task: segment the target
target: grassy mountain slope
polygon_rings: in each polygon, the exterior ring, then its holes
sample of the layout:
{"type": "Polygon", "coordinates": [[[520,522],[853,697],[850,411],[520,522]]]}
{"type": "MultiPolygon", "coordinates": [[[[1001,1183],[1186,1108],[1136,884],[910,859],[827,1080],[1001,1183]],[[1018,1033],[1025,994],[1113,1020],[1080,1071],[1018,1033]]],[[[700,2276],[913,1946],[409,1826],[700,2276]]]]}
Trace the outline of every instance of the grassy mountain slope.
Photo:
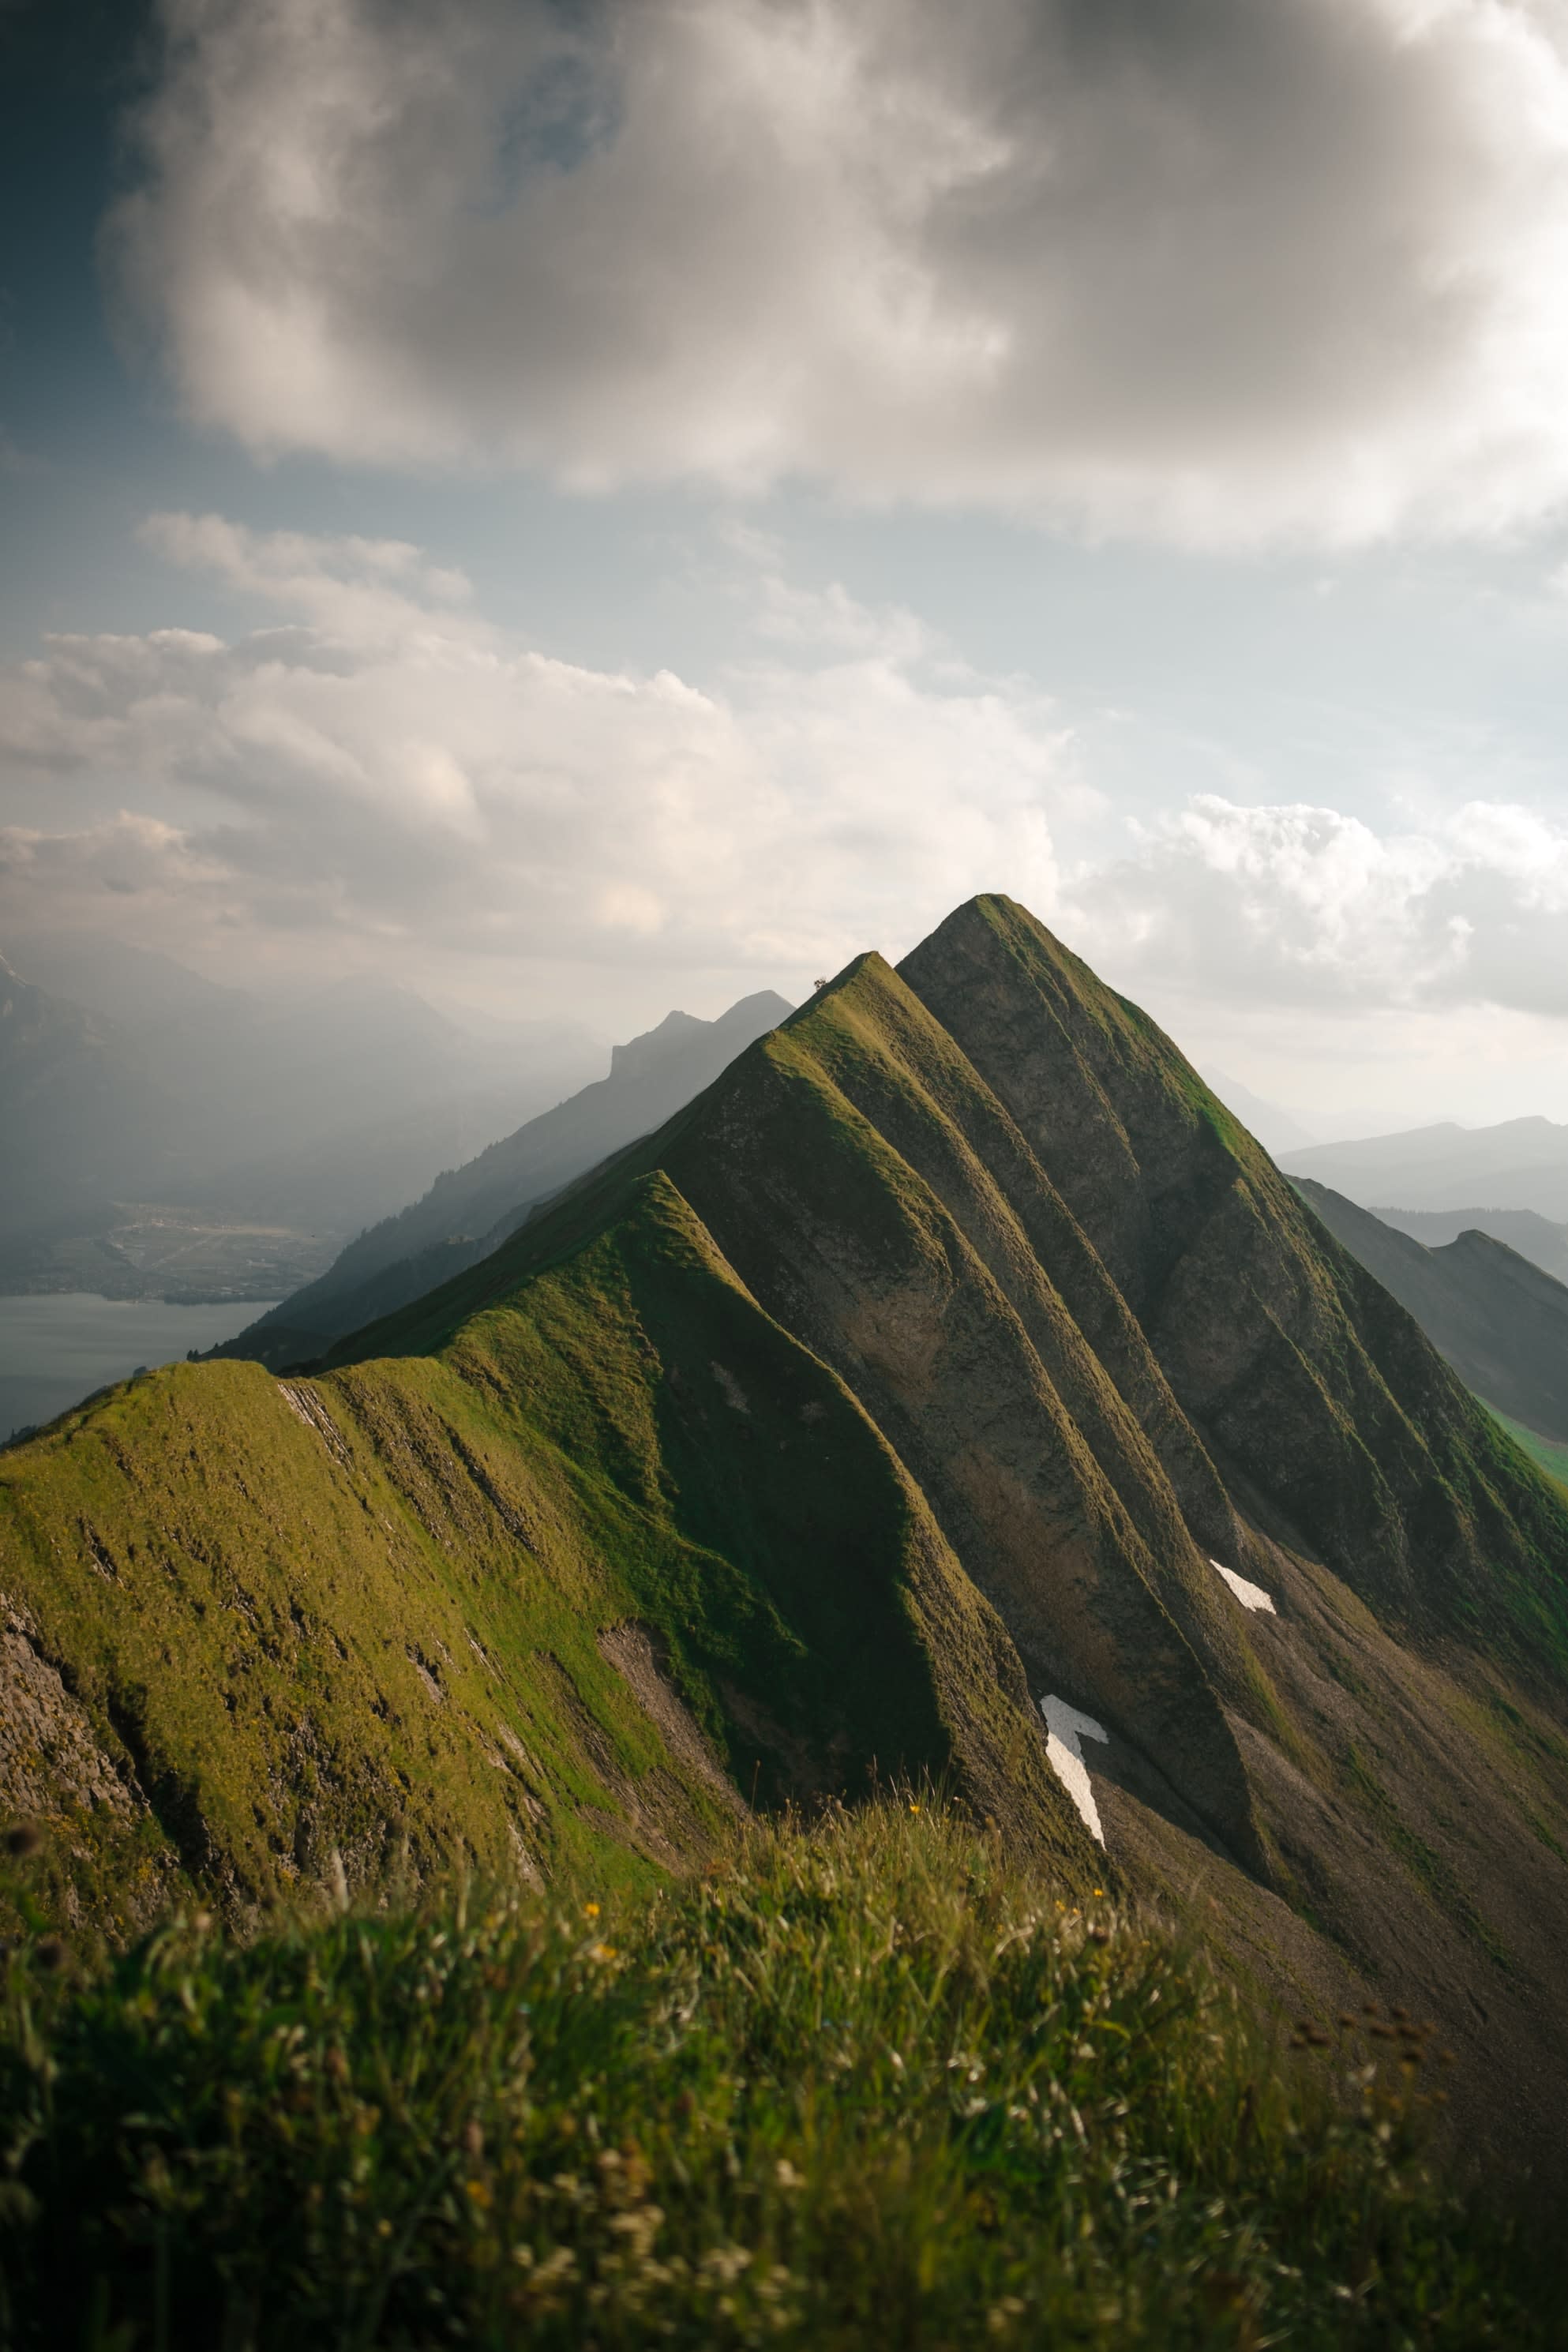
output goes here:
{"type": "Polygon", "coordinates": [[[613,1051],[611,1076],[588,1085],[458,1167],[446,1171],[419,1200],[357,1236],[321,1276],[252,1324],[223,1352],[265,1362],[276,1370],[322,1355],[339,1339],[413,1301],[463,1266],[479,1262],[521,1221],[527,1209],[637,1137],[657,1127],[716,1076],[731,1059],[790,1010],[783,998],[762,991],[710,1023],[674,1013],[655,1030],[613,1051]]]}
{"type": "Polygon", "coordinates": [[[1468,1387],[1549,1440],[1568,1441],[1568,1288],[1508,1245],[1479,1231],[1464,1233],[1442,1247],[1426,1247],[1325,1187],[1302,1179],[1299,1188],[1322,1223],[1413,1316],[1468,1387]]]}
{"type": "Polygon", "coordinates": [[[901,971],[1009,1108],[1104,1262],[1206,1446],[1283,1541],[1318,1555],[1373,1605],[1425,1625],[1443,1619],[1471,1642],[1480,1631],[1524,1664],[1535,1642],[1550,1643],[1554,1674],[1568,1670],[1568,1614],[1560,1522],[1496,1448],[1490,1424],[1403,1312],[1344,1251],[1328,1245],[1294,1190],[1146,1015],[1116,995],[1012,901],[984,898],[962,908],[907,959],[901,971]]]}
{"type": "MultiPolygon", "coordinates": [[[[1568,1914],[1568,1507],[1459,1384],[1405,1313],[1332,1239],[1162,1034],[1007,900],[965,907],[896,971],[867,955],[671,1119],[563,1193],[485,1261],[342,1346],[318,1378],[276,1385],[258,1369],[206,1366],[156,1379],[0,1461],[6,1591],[61,1665],[110,1763],[120,1688],[147,1693],[143,1798],[182,1769],[219,1824],[232,1903],[249,1903],[332,1843],[368,1875],[405,1834],[417,1855],[496,1856],[515,1835],[544,1869],[599,1841],[636,1859],[694,1852],[721,1819],[700,1744],[757,1801],[866,1786],[872,1769],[939,1772],[1024,1848],[1202,1909],[1234,1969],[1324,1999],[1347,1975],[1430,2005],[1468,2060],[1477,2122],[1545,2136],[1568,2045],[1553,1993],[1568,1914]],[[325,1650],[276,1641],[286,1721],[310,1720],[307,1822],[285,1733],[238,1677],[245,1639],[218,1577],[258,1557],[271,1562],[267,1604],[331,1629],[325,1650]],[[1100,1863],[1056,1774],[1036,1701],[1092,1717],[1084,1756],[1107,1846],[1100,1863]],[[230,1698],[251,1708],[223,1804],[203,1795],[230,1698]],[[184,1434],[178,1415],[207,1398],[234,1400],[223,1433],[184,1434]],[[414,1738],[443,1709],[429,1767],[395,1744],[379,1700],[414,1738]],[[331,1682],[335,1746],[321,1769],[317,1670],[331,1682]],[[542,1766],[513,1793],[503,1726],[542,1766]],[[176,1702],[155,1665],[178,1643],[187,1664],[176,1702]],[[379,1794],[402,1769],[410,1784],[384,1831],[379,1794]]],[[[221,1879],[220,1864],[187,1841],[185,1868],[221,1879]]]]}
{"type": "MultiPolygon", "coordinates": [[[[353,1879],[459,1857],[489,1871],[544,1867],[605,1844],[664,1863],[710,1844],[741,1788],[769,1802],[895,1772],[942,1774],[961,1753],[993,1803],[1049,1847],[1080,1843],[1043,1758],[1022,1676],[994,1619],[966,1586],[900,1468],[843,1387],[748,1298],[667,1182],[638,1185],[610,1231],[466,1329],[452,1359],[371,1364],[316,1383],[279,1383],[251,1365],[184,1366],[132,1384],[0,1460],[0,1547],[5,1594],[35,1665],[60,1675],[58,1711],[97,1742],[100,1768],[132,1792],[102,1839],[89,1796],[61,1808],[60,1869],[88,1909],[105,1899],[126,1925],[182,1873],[246,1912],[340,1856],[353,1879]]],[[[15,1755],[9,1802],[28,1800],[15,1755]]]]}
{"type": "Polygon", "coordinates": [[[1560,1486],[1568,1486],[1568,1444],[1545,1439],[1493,1408],[1493,1414],[1509,1434],[1537,1465],[1560,1486]]]}
{"type": "MultiPolygon", "coordinates": [[[[1091,1759],[1110,1847],[1173,1893],[1205,1877],[1227,1901],[1238,1864],[1371,1974],[1422,1982],[1465,2022],[1497,2018],[1503,1969],[1511,2033],[1521,2049],[1557,1976],[1553,1921],[1567,1900],[1563,1673],[1568,1528],[1559,1501],[1434,1354],[1409,1317],[1339,1249],[1163,1037],[1007,902],[978,901],[904,967],[936,996],[935,943],[958,972],[935,1017],[907,980],[868,956],[743,1058],[685,1114],[560,1201],[481,1267],[345,1346],[344,1355],[441,1349],[489,1300],[591,1234],[645,1168],[666,1170],[760,1301],[844,1375],[909,1465],[963,1567],[1004,1619],[1037,1694],[1061,1694],[1109,1730],[1091,1759]],[[1272,1595],[1276,1616],[1240,1610],[1208,1564],[1216,1557],[1272,1595]]],[[[1289,1941],[1278,1911],[1235,1923],[1254,1947],[1289,1941]]]]}

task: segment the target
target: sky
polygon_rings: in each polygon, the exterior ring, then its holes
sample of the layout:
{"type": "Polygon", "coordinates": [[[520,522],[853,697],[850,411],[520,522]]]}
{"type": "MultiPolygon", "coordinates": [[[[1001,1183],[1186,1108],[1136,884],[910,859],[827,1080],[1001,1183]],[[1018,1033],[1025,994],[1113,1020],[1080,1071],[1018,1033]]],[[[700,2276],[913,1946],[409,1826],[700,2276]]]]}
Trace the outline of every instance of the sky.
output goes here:
{"type": "Polygon", "coordinates": [[[1158,1017],[1196,1061],[1289,1107],[1321,1136],[1568,1111],[1568,0],[0,0],[0,949],[58,927],[91,929],[264,989],[363,973],[500,1015],[581,1020],[614,1037],[766,987],[795,999],[867,946],[897,958],[973,891],[1006,890],[1158,1017]]]}

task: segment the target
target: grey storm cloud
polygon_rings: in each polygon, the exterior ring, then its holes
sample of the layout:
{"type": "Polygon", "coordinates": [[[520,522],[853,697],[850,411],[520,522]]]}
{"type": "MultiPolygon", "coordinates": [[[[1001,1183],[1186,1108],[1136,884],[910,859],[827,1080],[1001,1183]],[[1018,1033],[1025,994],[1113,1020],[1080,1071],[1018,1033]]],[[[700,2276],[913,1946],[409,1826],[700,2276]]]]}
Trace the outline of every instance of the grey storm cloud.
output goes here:
{"type": "Polygon", "coordinates": [[[861,498],[991,502],[1084,524],[1219,541],[1278,532],[1352,541],[1401,528],[1489,530],[1553,507],[1568,488],[1568,10],[1562,0],[165,0],[167,66],[134,131],[142,176],[107,226],[107,252],[130,312],[160,338],[189,414],[263,452],[299,448],[375,462],[539,466],[572,484],[693,477],[747,490],[803,474],[861,498]]]}

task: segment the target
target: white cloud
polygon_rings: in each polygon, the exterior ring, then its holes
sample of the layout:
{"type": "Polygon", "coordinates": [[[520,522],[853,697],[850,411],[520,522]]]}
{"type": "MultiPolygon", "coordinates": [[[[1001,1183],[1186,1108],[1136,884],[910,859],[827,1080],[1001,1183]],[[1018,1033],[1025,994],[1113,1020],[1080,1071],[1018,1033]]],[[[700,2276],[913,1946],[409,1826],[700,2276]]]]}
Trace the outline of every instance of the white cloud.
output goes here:
{"type": "Polygon", "coordinates": [[[1568,979],[1560,950],[1561,917],[1568,908],[1568,832],[1529,808],[1475,801],[1421,832],[1381,835],[1361,818],[1310,804],[1244,806],[1205,793],[1144,833],[1137,854],[1076,880],[1062,917],[1077,944],[1112,967],[1119,982],[1223,1000],[1349,1011],[1487,1004],[1552,1016],[1568,1014],[1568,979]]]}
{"type": "Polygon", "coordinates": [[[1489,530],[1561,505],[1568,489],[1568,5],[1560,0],[166,0],[168,68],[140,123],[146,177],[112,220],[108,245],[132,307],[163,337],[188,412],[263,452],[300,449],[384,464],[522,463],[584,485],[684,476],[752,487],[804,471],[865,497],[973,501],[1210,541],[1279,532],[1348,541],[1405,527],[1489,530]]]}
{"type": "Polygon", "coordinates": [[[515,642],[472,610],[463,583],[400,544],[250,532],[215,517],[160,517],[147,534],[165,555],[206,567],[283,608],[283,624],[231,642],[189,631],[47,639],[43,655],[0,677],[0,756],[16,775],[53,778],[62,822],[0,835],[0,921],[102,920],[110,891],[115,931],[196,953],[220,937],[239,958],[269,933],[424,964],[440,955],[716,971],[779,984],[836,964],[868,941],[908,945],[969,890],[1005,884],[1048,908],[1055,890],[1047,805],[1077,802],[1058,722],[1037,691],[971,674],[893,614],[879,617],[834,589],[814,603],[764,574],[752,588],[763,624],[787,614],[793,640],[703,691],[665,669],[645,676],[587,669],[515,642]],[[128,798],[162,814],[115,815],[128,798]]]}

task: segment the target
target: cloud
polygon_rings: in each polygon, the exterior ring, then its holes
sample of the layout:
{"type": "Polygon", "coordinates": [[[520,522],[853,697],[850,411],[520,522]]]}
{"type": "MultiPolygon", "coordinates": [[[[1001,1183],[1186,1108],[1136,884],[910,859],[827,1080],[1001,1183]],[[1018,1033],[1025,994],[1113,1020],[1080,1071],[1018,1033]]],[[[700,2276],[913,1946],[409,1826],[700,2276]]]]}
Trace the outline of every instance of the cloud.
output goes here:
{"type": "Polygon", "coordinates": [[[1352,1011],[1489,1004],[1551,1017],[1568,1014],[1568,981],[1561,953],[1562,919],[1568,910],[1568,832],[1523,806],[1472,801],[1425,831],[1381,835],[1361,818],[1304,803],[1247,807],[1205,793],[1145,832],[1137,855],[1079,876],[1067,890],[1062,919],[1083,951],[1104,958],[1122,985],[1150,984],[1223,1002],[1352,1011]]]}
{"type": "Polygon", "coordinates": [[[116,932],[242,955],[268,936],[295,939],[305,954],[349,942],[381,961],[462,954],[517,961],[807,977],[870,941],[909,944],[959,897],[1005,878],[1047,908],[1056,888],[1047,809],[1079,803],[1058,719],[1035,689],[976,675],[911,631],[906,615],[876,615],[833,588],[813,599],[763,573],[750,583],[764,651],[705,691],[665,669],[646,675],[587,669],[519,643],[472,609],[465,583],[400,543],[255,533],[215,517],[158,517],[146,534],[165,555],[211,570],[281,607],[279,625],[234,641],[189,631],[50,637],[39,657],[0,676],[0,758],[16,776],[52,779],[62,822],[7,834],[0,870],[0,922],[101,920],[109,891],[116,932]],[[128,799],[157,814],[118,814],[128,799]]]}
{"type": "Polygon", "coordinates": [[[990,502],[1089,525],[1222,541],[1277,533],[1349,541],[1405,528],[1489,531],[1561,506],[1568,488],[1568,10],[1563,0],[165,0],[167,68],[137,128],[144,174],[110,222],[107,247],[129,308],[162,340],[189,414],[262,453],[309,449],[351,463],[537,466],[580,486],[672,477],[752,488],[804,473],[862,498],[990,502]]]}

